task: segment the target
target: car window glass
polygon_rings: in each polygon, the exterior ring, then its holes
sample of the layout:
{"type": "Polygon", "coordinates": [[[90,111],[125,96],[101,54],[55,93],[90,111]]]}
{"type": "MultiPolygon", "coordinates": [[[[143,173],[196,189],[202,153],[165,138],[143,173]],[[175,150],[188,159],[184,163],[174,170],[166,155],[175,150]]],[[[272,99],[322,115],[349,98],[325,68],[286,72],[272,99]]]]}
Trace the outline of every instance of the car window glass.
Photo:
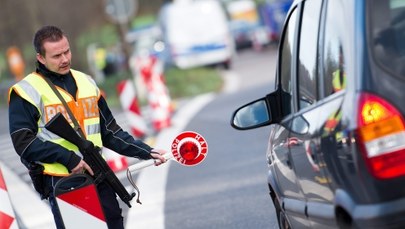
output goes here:
{"type": "Polygon", "coordinates": [[[405,1],[395,0],[374,0],[370,7],[371,10],[370,15],[372,16],[371,31],[374,48],[373,50],[375,57],[379,64],[383,66],[387,71],[400,76],[405,77],[405,33],[405,1]]]}
{"type": "Polygon", "coordinates": [[[325,24],[325,31],[323,56],[324,68],[323,74],[324,78],[324,95],[328,96],[342,90],[346,88],[346,81],[345,60],[344,56],[342,38],[345,32],[344,20],[339,20],[344,13],[342,8],[342,4],[340,0],[334,0],[332,1],[328,1],[325,24]]]}
{"type": "Polygon", "coordinates": [[[271,120],[271,119],[268,112],[267,113],[268,108],[266,103],[264,99],[261,99],[239,109],[235,116],[234,120],[233,118],[234,125],[242,128],[246,128],[255,126],[260,125],[271,120]]]}
{"type": "Polygon", "coordinates": [[[299,92],[298,94],[299,108],[301,109],[306,107],[312,104],[316,101],[317,97],[316,89],[317,87],[316,83],[317,63],[317,50],[318,32],[320,12],[322,1],[320,0],[313,1],[307,1],[304,6],[300,34],[299,54],[298,71],[298,88],[299,92]]]}
{"type": "MultiPolygon", "coordinates": [[[[291,68],[292,62],[292,55],[294,44],[294,40],[296,32],[295,33],[296,23],[296,9],[290,17],[286,25],[287,25],[281,47],[281,59],[280,70],[281,82],[282,90],[288,94],[292,95],[291,68]]],[[[287,101],[283,101],[283,104],[286,104],[286,115],[291,113],[293,109],[293,105],[292,96],[286,97],[290,99],[287,101]]]]}

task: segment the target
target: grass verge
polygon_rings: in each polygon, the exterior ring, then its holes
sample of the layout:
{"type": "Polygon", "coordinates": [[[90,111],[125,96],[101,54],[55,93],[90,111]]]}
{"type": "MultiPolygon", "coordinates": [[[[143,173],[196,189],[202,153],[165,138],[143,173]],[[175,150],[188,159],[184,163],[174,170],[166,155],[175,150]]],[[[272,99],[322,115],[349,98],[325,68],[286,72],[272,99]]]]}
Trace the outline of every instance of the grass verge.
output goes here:
{"type": "MultiPolygon", "coordinates": [[[[170,96],[173,99],[192,97],[201,94],[211,92],[216,92],[220,91],[223,85],[223,80],[218,70],[210,67],[202,67],[184,70],[173,67],[166,70],[164,74],[165,82],[168,88],[170,96]]],[[[106,77],[105,81],[99,85],[106,95],[107,101],[110,107],[120,107],[120,104],[117,91],[117,84],[122,80],[131,78],[129,72],[124,72],[106,77]]],[[[147,103],[147,101],[137,101],[142,105],[147,103]]]]}

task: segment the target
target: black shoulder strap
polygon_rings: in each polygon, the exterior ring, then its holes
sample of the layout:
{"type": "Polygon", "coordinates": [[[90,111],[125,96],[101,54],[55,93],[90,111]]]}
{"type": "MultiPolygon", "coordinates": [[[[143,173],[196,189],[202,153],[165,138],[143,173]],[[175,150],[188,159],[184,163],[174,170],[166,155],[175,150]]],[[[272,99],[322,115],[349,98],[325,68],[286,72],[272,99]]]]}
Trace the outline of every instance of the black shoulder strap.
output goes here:
{"type": "Polygon", "coordinates": [[[68,113],[68,114],[74,125],[74,128],[79,134],[83,139],[86,139],[84,134],[81,128],[68,105],[65,100],[55,86],[50,80],[48,77],[45,76],[43,77],[48,84],[59,99],[61,101],[65,108],[68,113]]]}

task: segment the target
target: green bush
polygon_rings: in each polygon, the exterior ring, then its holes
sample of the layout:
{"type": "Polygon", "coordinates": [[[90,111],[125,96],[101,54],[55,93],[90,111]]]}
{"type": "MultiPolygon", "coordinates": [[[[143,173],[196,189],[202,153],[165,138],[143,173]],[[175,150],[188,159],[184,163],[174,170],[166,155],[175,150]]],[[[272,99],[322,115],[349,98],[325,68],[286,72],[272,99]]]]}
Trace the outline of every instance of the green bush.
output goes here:
{"type": "MultiPolygon", "coordinates": [[[[218,92],[222,88],[223,82],[219,72],[214,68],[197,68],[185,70],[172,67],[166,70],[164,76],[166,85],[168,88],[170,96],[173,99],[192,97],[201,94],[211,92],[218,92]]],[[[106,77],[105,81],[99,85],[106,95],[106,97],[110,107],[120,107],[117,90],[117,84],[123,80],[132,78],[129,72],[121,72],[107,77],[106,77]]],[[[140,105],[145,105],[148,101],[139,101],[140,105]]]]}
{"type": "Polygon", "coordinates": [[[217,70],[213,68],[205,68],[201,67],[192,69],[184,70],[176,68],[172,68],[168,69],[165,73],[165,78],[168,89],[172,98],[177,98],[190,97],[201,94],[209,92],[216,92],[220,90],[223,84],[222,78],[217,70]]]}

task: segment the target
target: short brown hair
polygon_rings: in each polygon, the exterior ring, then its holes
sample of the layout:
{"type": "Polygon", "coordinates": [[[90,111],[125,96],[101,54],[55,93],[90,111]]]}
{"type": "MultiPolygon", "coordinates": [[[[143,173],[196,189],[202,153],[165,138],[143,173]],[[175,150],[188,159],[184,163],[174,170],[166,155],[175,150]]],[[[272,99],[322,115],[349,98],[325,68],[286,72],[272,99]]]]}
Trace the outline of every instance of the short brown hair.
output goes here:
{"type": "Polygon", "coordinates": [[[43,56],[45,55],[45,51],[43,45],[46,41],[50,41],[52,42],[61,40],[65,35],[63,31],[59,28],[55,26],[47,25],[48,26],[44,26],[37,31],[34,36],[33,41],[33,45],[36,52],[43,56]]]}

